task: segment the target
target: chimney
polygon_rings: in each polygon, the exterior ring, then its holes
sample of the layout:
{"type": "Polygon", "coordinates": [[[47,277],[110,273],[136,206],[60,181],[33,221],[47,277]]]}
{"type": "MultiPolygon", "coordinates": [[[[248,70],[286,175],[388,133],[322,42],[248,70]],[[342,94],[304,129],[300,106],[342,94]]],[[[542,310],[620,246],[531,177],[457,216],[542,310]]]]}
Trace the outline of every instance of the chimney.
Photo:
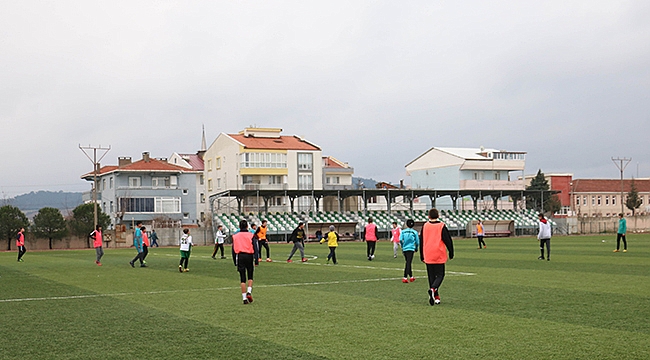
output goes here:
{"type": "Polygon", "coordinates": [[[150,160],[150,153],[148,152],[143,152],[142,155],[142,160],[144,160],[144,162],[149,162],[150,160]]]}
{"type": "Polygon", "coordinates": [[[400,179],[400,183],[399,187],[400,189],[404,189],[404,180],[402,179],[400,179]]]}
{"type": "Polygon", "coordinates": [[[132,163],[132,158],[130,157],[118,157],[118,167],[122,168],[123,167],[132,163]]]}

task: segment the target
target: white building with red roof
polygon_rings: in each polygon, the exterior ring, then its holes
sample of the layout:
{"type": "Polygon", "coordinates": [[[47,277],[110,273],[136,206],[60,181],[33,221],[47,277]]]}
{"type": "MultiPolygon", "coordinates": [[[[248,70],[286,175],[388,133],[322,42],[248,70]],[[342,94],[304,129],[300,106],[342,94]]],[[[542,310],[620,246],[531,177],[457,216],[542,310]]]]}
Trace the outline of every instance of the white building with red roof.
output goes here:
{"type": "MultiPolygon", "coordinates": [[[[184,226],[198,226],[200,222],[196,204],[197,192],[196,179],[202,172],[196,169],[171,164],[165,159],[152,158],[148,152],[144,152],[140,160],[133,162],[131,157],[118,157],[118,166],[112,165],[100,167],[98,175],[98,202],[104,212],[111,217],[111,225],[125,224],[130,225],[138,221],[149,224],[159,221],[175,222],[184,226]]],[[[81,176],[82,180],[93,181],[94,175],[92,171],[81,176]]]]}
{"type": "MultiPolygon", "coordinates": [[[[276,128],[257,128],[249,127],[236,134],[221,133],[204,153],[204,175],[206,183],[206,198],[218,194],[224,194],[229,190],[323,190],[322,150],[319,146],[301,137],[294,135],[281,135],[282,129],[276,128]]],[[[244,200],[243,208],[244,212],[255,212],[264,207],[263,199],[249,197],[244,200]]],[[[281,195],[270,199],[269,211],[287,211],[289,201],[281,195]]],[[[234,200],[224,197],[216,200],[215,209],[230,205],[237,209],[237,204],[231,204],[234,200]]],[[[305,196],[298,201],[298,211],[309,208],[313,199],[305,196]]]]}
{"type": "Polygon", "coordinates": [[[196,212],[201,223],[210,218],[205,216],[209,213],[209,208],[207,204],[205,189],[204,168],[203,154],[205,149],[193,154],[178,153],[174,152],[168,159],[168,163],[182,167],[196,172],[195,178],[196,196],[194,200],[196,205],[196,212]]]}

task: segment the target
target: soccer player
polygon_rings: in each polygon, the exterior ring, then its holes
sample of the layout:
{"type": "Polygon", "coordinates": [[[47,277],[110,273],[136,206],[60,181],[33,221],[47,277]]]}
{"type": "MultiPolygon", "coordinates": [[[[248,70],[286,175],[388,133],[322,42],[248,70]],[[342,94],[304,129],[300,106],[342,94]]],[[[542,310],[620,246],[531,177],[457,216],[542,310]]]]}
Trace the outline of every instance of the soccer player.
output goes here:
{"type": "Polygon", "coordinates": [[[547,254],[546,260],[550,262],[550,248],[551,232],[551,228],[550,224],[541,212],[538,216],[539,218],[539,231],[537,237],[540,242],[540,248],[541,256],[537,258],[540,260],[544,260],[544,247],[546,244],[547,254]]]}
{"type": "Polygon", "coordinates": [[[232,254],[234,263],[240,275],[240,279],[243,303],[244,304],[248,304],[253,302],[252,293],[254,266],[254,262],[256,255],[253,242],[253,234],[248,231],[248,224],[246,220],[241,220],[239,224],[240,230],[239,232],[233,235],[233,239],[232,254]]]}
{"type": "Polygon", "coordinates": [[[149,240],[148,235],[146,231],[146,227],[142,225],[141,229],[142,235],[142,262],[145,266],[146,265],[146,261],[145,260],[148,254],[149,240]]]}
{"type": "Polygon", "coordinates": [[[405,260],[404,276],[402,280],[403,283],[406,283],[415,281],[412,271],[412,262],[414,254],[418,249],[419,241],[419,236],[417,232],[413,229],[415,222],[411,218],[406,221],[407,228],[400,234],[399,240],[405,260]]]}
{"type": "Polygon", "coordinates": [[[616,249],[612,252],[619,252],[621,238],[623,241],[624,247],[623,252],[627,252],[626,231],[626,220],[623,213],[619,213],[619,225],[617,233],[617,244],[616,249]]]}
{"type": "Polygon", "coordinates": [[[140,228],[141,228],[142,222],[138,221],[136,225],[136,228],[134,233],[133,244],[136,249],[138,253],[134,258],[133,260],[128,263],[133,267],[135,267],[134,264],[136,260],[140,260],[140,265],[141,267],[145,267],[147,266],[143,263],[142,254],[142,232],[140,228]]]}
{"type": "Polygon", "coordinates": [[[270,253],[270,249],[268,244],[267,233],[267,220],[262,220],[261,225],[257,229],[255,233],[257,237],[258,241],[259,257],[258,261],[261,262],[261,255],[262,247],[266,248],[266,262],[271,262],[270,253]]]}
{"type": "Polygon", "coordinates": [[[224,252],[224,244],[226,236],[223,230],[223,226],[222,225],[218,225],[217,230],[215,237],[215,244],[214,251],[212,255],[212,259],[216,259],[216,255],[218,250],[220,249],[221,253],[221,259],[225,259],[224,252]]]}
{"type": "Polygon", "coordinates": [[[483,239],[484,237],[484,229],[482,221],[479,219],[477,224],[476,227],[476,232],[478,240],[478,249],[486,248],[487,247],[483,239]]]}
{"type": "Polygon", "coordinates": [[[151,236],[151,247],[159,247],[159,245],[157,241],[158,239],[157,233],[156,233],[155,229],[152,229],[151,236]]]}
{"type": "Polygon", "coordinates": [[[392,239],[393,244],[394,258],[397,258],[397,252],[399,248],[400,240],[399,241],[400,237],[401,230],[398,226],[397,222],[393,222],[392,225],[391,233],[392,239]]]}
{"type": "Polygon", "coordinates": [[[367,257],[369,261],[373,260],[375,256],[374,254],[376,246],[376,243],[378,239],[377,232],[377,226],[373,223],[373,219],[369,217],[368,223],[365,227],[364,238],[367,244],[367,257]]]}
{"type": "Polygon", "coordinates": [[[423,226],[420,238],[420,258],[426,265],[429,284],[429,288],[428,292],[430,305],[440,304],[439,288],[445,276],[445,265],[448,259],[453,259],[454,253],[452,238],[445,224],[439,221],[439,211],[433,207],[429,212],[428,216],[429,220],[423,226]]]}
{"type": "Polygon", "coordinates": [[[339,236],[335,231],[335,226],[330,224],[329,231],[320,241],[321,245],[327,238],[328,245],[330,252],[327,257],[327,264],[331,259],[334,265],[338,264],[335,252],[338,246],[338,242],[339,236]]]}
{"type": "Polygon", "coordinates": [[[179,272],[189,272],[188,264],[191,252],[191,248],[193,244],[189,229],[183,229],[183,234],[179,240],[180,246],[180,257],[181,255],[179,266],[179,272]]]}
{"type": "Polygon", "coordinates": [[[22,258],[26,252],[25,244],[25,240],[24,233],[25,229],[21,228],[17,234],[16,240],[16,244],[18,251],[18,256],[17,260],[18,262],[22,262],[24,261],[22,258]]]}
{"type": "Polygon", "coordinates": [[[293,261],[291,259],[294,254],[296,250],[299,250],[301,254],[301,261],[306,262],[307,260],[304,254],[304,240],[305,238],[304,223],[300,222],[297,227],[290,236],[289,241],[293,241],[293,247],[287,260],[287,263],[291,263],[293,261]]]}
{"type": "Polygon", "coordinates": [[[93,245],[96,251],[96,261],[95,261],[98,266],[102,266],[101,262],[101,258],[102,258],[104,254],[103,247],[103,242],[102,229],[101,225],[97,225],[95,230],[91,233],[89,237],[94,240],[93,241],[93,245]]]}

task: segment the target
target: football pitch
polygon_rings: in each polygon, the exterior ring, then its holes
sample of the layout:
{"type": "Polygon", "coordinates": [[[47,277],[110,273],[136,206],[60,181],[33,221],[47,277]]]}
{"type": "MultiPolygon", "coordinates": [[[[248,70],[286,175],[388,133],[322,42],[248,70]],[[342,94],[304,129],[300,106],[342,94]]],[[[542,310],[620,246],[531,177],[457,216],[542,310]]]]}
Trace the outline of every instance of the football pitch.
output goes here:
{"type": "Polygon", "coordinates": [[[94,250],[27,252],[24,263],[16,263],[16,252],[0,252],[0,358],[7,359],[456,359],[477,358],[500,359],[650,359],[650,235],[629,235],[629,252],[613,253],[615,234],[553,238],[551,261],[539,261],[539,243],[533,238],[486,239],[488,249],[478,250],[476,240],[455,239],[456,258],[447,263],[447,275],[440,289],[442,304],[433,306],[428,304],[426,272],[416,253],[414,263],[415,283],[402,284],[403,257],[393,258],[392,245],[386,241],[378,242],[375,261],[365,259],[365,243],[341,243],[337,251],[339,265],[326,265],[327,245],[306,244],[307,263],[286,263],[290,244],[271,244],[273,263],[262,262],[255,270],[254,303],[243,306],[238,275],[226,247],[227,260],[211,260],[212,246],[193,247],[188,273],[178,273],[179,252],[177,248],[151,248],[147,268],[131,268],[128,263],[136,253],[134,249],[106,249],[102,268],[94,265],[94,250]]]}

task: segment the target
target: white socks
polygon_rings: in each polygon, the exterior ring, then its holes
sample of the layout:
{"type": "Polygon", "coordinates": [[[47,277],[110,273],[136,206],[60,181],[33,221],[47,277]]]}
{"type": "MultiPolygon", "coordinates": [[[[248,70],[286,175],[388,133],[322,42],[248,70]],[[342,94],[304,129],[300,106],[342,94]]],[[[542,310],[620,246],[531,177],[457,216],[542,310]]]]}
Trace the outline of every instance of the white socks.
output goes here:
{"type": "Polygon", "coordinates": [[[246,300],[246,293],[242,293],[242,296],[243,300],[246,300]]]}
{"type": "Polygon", "coordinates": [[[249,286],[247,289],[248,294],[249,293],[252,293],[252,287],[249,286]]]}

